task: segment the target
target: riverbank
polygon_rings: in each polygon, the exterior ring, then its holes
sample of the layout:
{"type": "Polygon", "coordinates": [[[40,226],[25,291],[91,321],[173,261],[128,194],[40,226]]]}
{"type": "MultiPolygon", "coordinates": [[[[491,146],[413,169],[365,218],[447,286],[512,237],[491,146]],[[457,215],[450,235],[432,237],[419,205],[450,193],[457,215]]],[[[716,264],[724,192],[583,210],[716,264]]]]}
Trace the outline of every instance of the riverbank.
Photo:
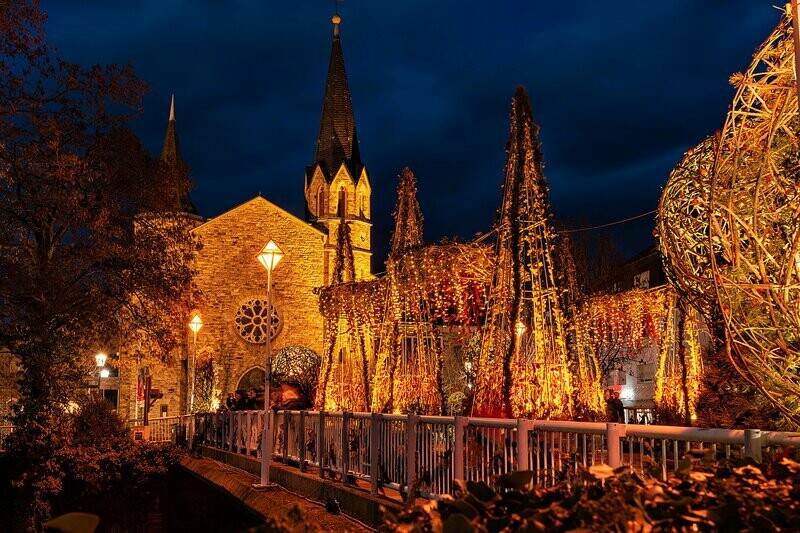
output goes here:
{"type": "Polygon", "coordinates": [[[261,491],[253,488],[253,484],[258,482],[258,478],[250,473],[232,467],[212,459],[188,455],[180,461],[183,468],[220,490],[229,494],[266,520],[291,521],[299,509],[305,521],[318,527],[322,531],[364,532],[372,531],[364,525],[340,515],[332,514],[326,511],[323,505],[277,487],[261,491]]]}

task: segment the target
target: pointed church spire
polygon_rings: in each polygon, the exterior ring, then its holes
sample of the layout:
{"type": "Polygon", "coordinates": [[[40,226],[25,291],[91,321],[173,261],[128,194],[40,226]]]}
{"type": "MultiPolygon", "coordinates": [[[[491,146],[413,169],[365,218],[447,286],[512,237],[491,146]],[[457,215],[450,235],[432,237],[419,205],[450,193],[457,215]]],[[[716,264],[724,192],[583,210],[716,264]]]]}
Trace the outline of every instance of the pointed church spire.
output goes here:
{"type": "Polygon", "coordinates": [[[199,214],[190,197],[189,190],[188,168],[182,156],[176,128],[175,107],[175,97],[173,93],[171,100],[168,125],[160,157],[162,163],[170,173],[170,177],[173,183],[174,196],[176,204],[174,209],[194,215],[199,214]]]}
{"type": "Polygon", "coordinates": [[[169,118],[167,129],[161,153],[160,159],[168,164],[174,165],[183,163],[181,152],[176,129],[175,108],[175,98],[173,93],[171,100],[169,118]]]}
{"type": "Polygon", "coordinates": [[[314,163],[321,165],[328,181],[332,180],[342,163],[346,163],[354,180],[358,180],[362,165],[360,157],[352,105],[339,33],[340,16],[336,14],[332,19],[334,30],[319,133],[314,163]]]}

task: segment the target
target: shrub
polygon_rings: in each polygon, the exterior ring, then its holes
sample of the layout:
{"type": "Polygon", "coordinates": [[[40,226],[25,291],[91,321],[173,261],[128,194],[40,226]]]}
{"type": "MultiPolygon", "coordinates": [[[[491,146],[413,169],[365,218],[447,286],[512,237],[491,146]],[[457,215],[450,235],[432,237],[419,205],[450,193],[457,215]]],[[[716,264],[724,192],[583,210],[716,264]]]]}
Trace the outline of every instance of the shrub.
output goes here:
{"type": "Polygon", "coordinates": [[[562,483],[550,488],[529,488],[533,472],[517,472],[499,477],[497,491],[482,482],[458,482],[459,489],[455,497],[411,508],[396,516],[386,513],[382,531],[461,532],[542,531],[681,531],[800,530],[800,464],[787,456],[780,456],[765,466],[750,462],[725,461],[714,463],[704,455],[695,465],[688,460],[682,462],[680,471],[665,482],[632,472],[626,466],[614,472],[605,464],[586,471],[571,485],[562,483]]]}

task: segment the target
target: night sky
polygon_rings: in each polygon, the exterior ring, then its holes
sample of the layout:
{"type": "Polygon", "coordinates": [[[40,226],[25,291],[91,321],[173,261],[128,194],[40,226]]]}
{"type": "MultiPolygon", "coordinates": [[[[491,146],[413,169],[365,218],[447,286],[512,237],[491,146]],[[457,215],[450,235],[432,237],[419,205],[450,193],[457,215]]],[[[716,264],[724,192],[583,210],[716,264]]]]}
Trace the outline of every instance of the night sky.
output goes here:
{"type": "MultiPolygon", "coordinates": [[[[517,84],[527,87],[540,133],[555,218],[584,226],[615,221],[655,209],[664,181],[684,151],[722,127],[733,93],[727,78],[748,66],[752,54],[777,23],[780,15],[770,0],[548,1],[407,0],[403,1],[348,0],[340,7],[341,33],[362,156],[373,183],[373,269],[380,272],[388,245],[398,172],[407,165],[416,173],[427,242],[455,236],[466,239],[489,230],[499,202],[510,101],[517,84]]],[[[259,194],[300,217],[304,216],[303,169],[313,161],[332,35],[332,0],[259,1],[255,0],[43,0],[50,38],[66,59],[84,64],[132,61],[138,75],[150,84],[143,115],[135,125],[146,146],[157,155],[164,137],[170,95],[175,92],[178,132],[195,184],[193,200],[204,217],[213,217],[259,194]]],[[[652,243],[653,218],[647,217],[613,229],[621,250],[630,256],[652,243]]]]}

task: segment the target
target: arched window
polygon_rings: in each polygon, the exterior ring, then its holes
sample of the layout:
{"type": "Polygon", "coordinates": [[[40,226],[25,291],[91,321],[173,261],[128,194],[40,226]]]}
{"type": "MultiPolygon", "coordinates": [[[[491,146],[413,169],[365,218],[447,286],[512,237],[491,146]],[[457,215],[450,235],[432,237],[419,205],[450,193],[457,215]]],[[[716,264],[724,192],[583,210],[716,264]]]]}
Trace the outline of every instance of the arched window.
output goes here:
{"type": "Polygon", "coordinates": [[[325,212],[324,206],[325,194],[324,188],[320,187],[317,193],[316,213],[318,217],[323,216],[325,212]]]}
{"type": "Polygon", "coordinates": [[[337,216],[340,217],[345,217],[347,212],[346,207],[347,209],[347,194],[343,186],[339,191],[338,197],[337,216]]]}

